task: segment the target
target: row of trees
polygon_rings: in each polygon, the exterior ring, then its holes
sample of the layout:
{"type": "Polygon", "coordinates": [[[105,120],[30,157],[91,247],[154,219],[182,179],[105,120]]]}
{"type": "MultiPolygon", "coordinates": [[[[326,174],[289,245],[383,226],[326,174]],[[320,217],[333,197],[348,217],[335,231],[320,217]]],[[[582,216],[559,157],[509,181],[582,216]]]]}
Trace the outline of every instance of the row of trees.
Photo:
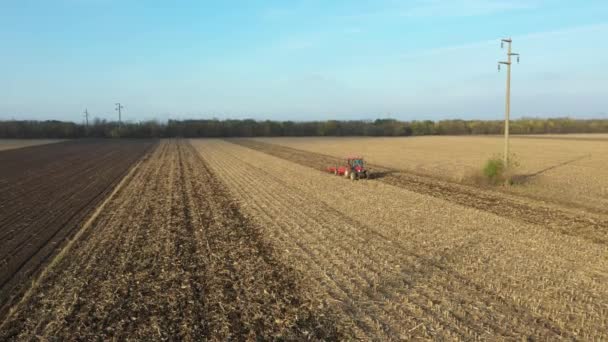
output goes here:
{"type": "MultiPolygon", "coordinates": [[[[71,122],[55,121],[0,121],[0,138],[82,138],[86,137],[101,138],[127,137],[133,138],[168,137],[243,137],[266,136],[409,136],[432,135],[463,135],[502,134],[504,122],[496,120],[480,120],[400,121],[392,119],[378,119],[374,121],[338,121],[334,120],[305,122],[283,121],[229,120],[170,120],[164,124],[157,121],[131,122],[124,123],[120,126],[115,122],[96,119],[88,126],[71,122]]],[[[540,119],[536,118],[525,118],[511,121],[511,130],[513,134],[585,133],[608,133],[608,119],[595,119],[587,120],[567,118],[540,119]]]]}

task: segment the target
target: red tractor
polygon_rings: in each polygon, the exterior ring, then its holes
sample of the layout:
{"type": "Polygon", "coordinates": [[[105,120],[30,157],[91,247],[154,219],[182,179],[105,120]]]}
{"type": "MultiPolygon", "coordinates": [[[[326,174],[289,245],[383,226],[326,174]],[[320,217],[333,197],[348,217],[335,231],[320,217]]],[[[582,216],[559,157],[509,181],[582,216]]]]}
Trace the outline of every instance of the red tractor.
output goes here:
{"type": "Polygon", "coordinates": [[[348,157],[346,160],[346,165],[336,166],[331,166],[327,168],[327,171],[335,174],[336,175],[343,176],[352,180],[356,180],[360,178],[364,178],[368,179],[372,177],[368,169],[366,169],[364,160],[360,157],[348,157]]]}

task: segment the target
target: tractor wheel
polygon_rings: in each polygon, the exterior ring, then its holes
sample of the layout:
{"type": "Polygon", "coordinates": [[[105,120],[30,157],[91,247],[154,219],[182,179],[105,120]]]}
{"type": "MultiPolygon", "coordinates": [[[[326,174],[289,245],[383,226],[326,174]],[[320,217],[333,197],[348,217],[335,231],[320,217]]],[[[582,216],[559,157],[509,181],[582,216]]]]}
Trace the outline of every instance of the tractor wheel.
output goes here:
{"type": "Polygon", "coordinates": [[[352,181],[357,180],[357,173],[353,172],[350,173],[350,178],[352,181]]]}
{"type": "Polygon", "coordinates": [[[372,177],[371,173],[368,171],[366,171],[365,175],[367,176],[364,178],[368,179],[371,179],[372,177]]]}

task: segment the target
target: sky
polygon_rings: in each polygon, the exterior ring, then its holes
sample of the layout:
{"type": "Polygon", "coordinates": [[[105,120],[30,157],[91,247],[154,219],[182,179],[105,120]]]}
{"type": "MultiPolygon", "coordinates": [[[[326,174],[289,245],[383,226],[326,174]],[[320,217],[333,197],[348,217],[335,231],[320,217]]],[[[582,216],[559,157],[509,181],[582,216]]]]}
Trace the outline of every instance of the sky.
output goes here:
{"type": "Polygon", "coordinates": [[[504,115],[506,68],[497,71],[497,62],[506,58],[499,39],[512,36],[514,52],[521,53],[521,63],[512,65],[512,117],[549,117],[608,118],[608,40],[608,1],[512,0],[412,0],[408,1],[386,0],[365,1],[347,0],[190,1],[122,0],[0,0],[0,119],[55,119],[82,122],[85,107],[93,118],[116,119],[115,102],[123,103],[123,120],[206,118],[245,118],[281,120],[370,119],[387,117],[404,120],[477,119],[501,119],[504,115]]]}

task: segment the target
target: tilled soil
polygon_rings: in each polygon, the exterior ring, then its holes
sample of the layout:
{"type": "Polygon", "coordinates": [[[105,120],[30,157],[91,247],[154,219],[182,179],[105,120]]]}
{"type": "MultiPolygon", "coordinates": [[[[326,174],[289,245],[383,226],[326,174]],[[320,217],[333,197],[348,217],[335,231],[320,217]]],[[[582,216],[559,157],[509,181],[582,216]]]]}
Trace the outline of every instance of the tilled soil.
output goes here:
{"type": "Polygon", "coordinates": [[[341,339],[343,332],[349,336],[347,323],[337,322],[333,313],[302,289],[298,275],[275,257],[274,250],[266,241],[258,227],[240,213],[239,207],[222,184],[186,141],[162,141],[151,157],[141,163],[139,168],[69,251],[51,268],[26,300],[20,304],[2,326],[0,340],[28,340],[36,338],[103,340],[170,340],[341,339]]]}
{"type": "Polygon", "coordinates": [[[354,334],[368,340],[430,339],[447,340],[514,340],[518,339],[547,340],[567,339],[602,340],[607,338],[608,312],[608,249],[605,243],[594,241],[583,235],[566,235],[548,225],[527,222],[516,217],[501,215],[436,194],[417,192],[415,185],[411,190],[382,181],[354,182],[312,169],[319,160],[294,151],[277,158],[267,150],[263,152],[217,140],[200,140],[193,143],[207,163],[241,203],[242,209],[276,245],[281,257],[306,276],[304,284],[355,322],[354,334]]]}
{"type": "MultiPolygon", "coordinates": [[[[597,243],[608,244],[608,216],[601,214],[577,211],[561,206],[553,205],[536,200],[507,194],[415,174],[378,165],[369,165],[374,180],[423,194],[432,196],[465,206],[489,212],[503,217],[528,223],[542,225],[568,235],[578,236],[597,243]]],[[[344,164],[343,160],[332,156],[246,139],[232,139],[231,142],[312,168],[323,170],[328,166],[344,164]]]]}
{"type": "Polygon", "coordinates": [[[9,305],[19,298],[25,287],[30,284],[29,279],[79,226],[81,222],[101,202],[135,162],[145,154],[148,149],[154,145],[155,141],[110,141],[87,140],[73,141],[4,151],[0,152],[0,318],[4,315],[9,305]]]}

